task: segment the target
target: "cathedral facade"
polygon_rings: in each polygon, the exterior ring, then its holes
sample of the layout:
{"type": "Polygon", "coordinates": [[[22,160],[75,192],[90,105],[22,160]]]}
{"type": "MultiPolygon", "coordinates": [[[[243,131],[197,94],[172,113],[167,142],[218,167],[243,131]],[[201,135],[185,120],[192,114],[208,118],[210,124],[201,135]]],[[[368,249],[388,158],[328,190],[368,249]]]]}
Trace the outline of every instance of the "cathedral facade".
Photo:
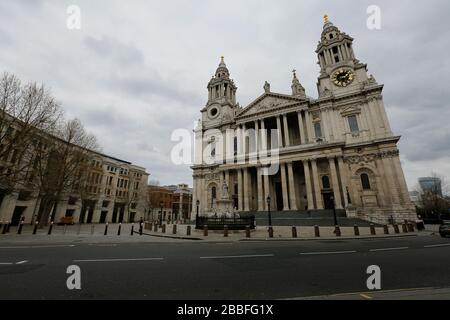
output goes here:
{"type": "Polygon", "coordinates": [[[317,86],[318,99],[307,96],[294,70],[291,95],[272,92],[269,83],[264,84],[264,93],[245,108],[236,103],[237,88],[231,77],[223,57],[215,74],[208,84],[208,102],[201,111],[202,117],[195,131],[195,163],[193,167],[193,219],[196,213],[196,206],[201,215],[217,215],[218,204],[228,199],[232,204],[232,211],[251,213],[266,212],[269,206],[275,211],[313,213],[329,209],[345,210],[347,216],[382,223],[416,219],[415,209],[410,200],[397,146],[400,137],[393,134],[384,106],[382,94],[383,86],[367,73],[367,66],[356,58],[353,46],[353,38],[338,29],[326,16],[321,38],[316,51],[320,68],[317,86]]]}

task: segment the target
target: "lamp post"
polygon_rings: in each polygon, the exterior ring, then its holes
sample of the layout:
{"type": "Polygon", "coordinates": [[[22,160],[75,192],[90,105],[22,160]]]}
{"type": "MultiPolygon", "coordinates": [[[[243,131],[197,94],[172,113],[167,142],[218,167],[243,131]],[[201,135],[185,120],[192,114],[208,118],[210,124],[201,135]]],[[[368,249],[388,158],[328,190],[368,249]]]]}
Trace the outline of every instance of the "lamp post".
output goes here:
{"type": "Polygon", "coordinates": [[[332,207],[333,211],[334,221],[335,226],[339,225],[338,224],[338,222],[336,213],[335,200],[334,195],[331,195],[330,199],[332,202],[332,207]]]}
{"type": "Polygon", "coordinates": [[[160,204],[161,209],[160,211],[159,220],[159,224],[162,225],[162,215],[164,203],[161,201],[160,204]]]}
{"type": "Polygon", "coordinates": [[[271,199],[269,195],[266,200],[267,201],[268,209],[268,215],[269,223],[269,227],[272,227],[272,223],[271,210],[270,206],[271,202],[271,199]]]}

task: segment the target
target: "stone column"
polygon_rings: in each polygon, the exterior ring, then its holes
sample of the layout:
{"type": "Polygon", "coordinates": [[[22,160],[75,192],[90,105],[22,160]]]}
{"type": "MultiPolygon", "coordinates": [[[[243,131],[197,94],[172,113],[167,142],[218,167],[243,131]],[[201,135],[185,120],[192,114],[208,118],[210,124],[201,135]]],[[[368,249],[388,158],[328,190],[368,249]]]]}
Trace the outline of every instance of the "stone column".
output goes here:
{"type": "Polygon", "coordinates": [[[286,173],[286,165],[284,164],[280,164],[281,175],[282,189],[283,205],[283,209],[284,211],[288,211],[289,209],[289,204],[288,191],[286,173]]]}
{"type": "Polygon", "coordinates": [[[344,164],[343,159],[342,157],[338,157],[338,163],[339,171],[341,179],[341,183],[344,200],[345,209],[346,208],[350,205],[349,204],[347,194],[348,181],[347,180],[347,171],[344,164]]]}
{"type": "Polygon", "coordinates": [[[255,126],[255,149],[256,147],[255,153],[257,154],[259,152],[260,148],[260,137],[259,126],[259,122],[258,120],[254,122],[255,126]]]}
{"type": "Polygon", "coordinates": [[[397,206],[400,204],[400,200],[397,188],[395,182],[394,177],[394,173],[392,169],[392,164],[389,158],[384,157],[382,160],[386,178],[387,178],[388,186],[389,189],[388,192],[391,196],[393,206],[397,206]]]}
{"type": "Polygon", "coordinates": [[[261,121],[261,149],[264,151],[268,150],[267,149],[268,144],[267,133],[265,129],[265,124],[264,119],[259,120],[261,121]]]}
{"type": "Polygon", "coordinates": [[[242,126],[242,132],[241,136],[242,142],[242,146],[243,158],[245,162],[245,160],[248,152],[247,143],[247,131],[246,126],[244,123],[242,126]]]}
{"type": "Polygon", "coordinates": [[[314,141],[314,135],[312,130],[312,126],[311,117],[309,113],[310,112],[306,110],[305,113],[305,120],[306,130],[308,137],[308,142],[311,143],[314,141]]]}
{"type": "Polygon", "coordinates": [[[324,208],[319,178],[317,166],[317,160],[312,158],[311,162],[312,168],[312,172],[314,185],[314,189],[316,201],[316,209],[321,210],[325,209],[324,208]]]}
{"type": "Polygon", "coordinates": [[[240,169],[237,170],[238,188],[238,211],[243,211],[244,208],[243,203],[243,193],[242,170],[240,169]]]}
{"type": "Polygon", "coordinates": [[[288,114],[284,114],[283,116],[284,130],[285,142],[285,146],[288,147],[290,146],[289,127],[288,126],[287,115],[288,114]]]}
{"type": "Polygon", "coordinates": [[[393,165],[394,163],[395,173],[399,186],[400,191],[403,201],[402,203],[406,205],[410,205],[411,204],[411,200],[410,199],[406,181],[403,170],[402,169],[400,160],[399,156],[394,156],[392,159],[393,165]]]}
{"type": "Polygon", "coordinates": [[[302,145],[306,144],[306,140],[305,131],[303,124],[303,118],[300,110],[298,113],[298,119],[300,134],[301,143],[302,145]]]}
{"type": "Polygon", "coordinates": [[[328,158],[330,167],[332,181],[334,194],[335,201],[336,205],[336,209],[343,209],[341,196],[339,184],[338,177],[336,169],[334,157],[328,158]]]}
{"type": "Polygon", "coordinates": [[[278,141],[278,146],[280,149],[283,148],[283,143],[282,132],[281,121],[281,117],[279,116],[277,116],[277,125],[278,141]]]}
{"type": "Polygon", "coordinates": [[[270,195],[270,182],[268,172],[268,168],[263,168],[263,171],[262,171],[264,175],[263,174],[264,188],[264,197],[263,201],[265,210],[267,210],[267,205],[266,200],[270,195]]]}
{"type": "Polygon", "coordinates": [[[309,161],[307,160],[303,160],[304,171],[305,175],[305,180],[307,196],[308,204],[308,210],[312,210],[315,209],[313,196],[313,192],[311,184],[311,179],[309,167],[309,161]]]}
{"type": "Polygon", "coordinates": [[[295,188],[294,176],[293,169],[293,163],[291,162],[287,164],[288,168],[288,173],[289,189],[290,209],[294,211],[297,210],[298,210],[297,205],[297,196],[295,188]]]}
{"type": "Polygon", "coordinates": [[[257,193],[258,200],[257,198],[258,206],[258,211],[262,212],[264,209],[263,189],[262,168],[260,167],[259,167],[257,169],[257,183],[258,195],[257,193]]]}
{"type": "Polygon", "coordinates": [[[249,174],[249,170],[248,168],[244,168],[243,171],[243,182],[244,186],[243,190],[244,204],[244,211],[248,212],[249,210],[250,212],[250,204],[249,200],[250,196],[249,174]]]}

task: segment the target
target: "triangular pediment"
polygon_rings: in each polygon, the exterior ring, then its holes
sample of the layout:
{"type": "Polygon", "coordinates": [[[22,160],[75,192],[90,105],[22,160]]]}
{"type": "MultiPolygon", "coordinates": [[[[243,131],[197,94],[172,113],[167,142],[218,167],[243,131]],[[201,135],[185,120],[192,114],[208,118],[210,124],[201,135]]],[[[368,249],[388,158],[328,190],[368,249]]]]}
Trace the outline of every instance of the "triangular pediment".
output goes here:
{"type": "Polygon", "coordinates": [[[251,103],[245,108],[237,114],[237,117],[241,117],[246,116],[253,115],[270,111],[276,109],[285,107],[290,106],[294,104],[300,103],[306,100],[298,97],[297,97],[274,93],[265,93],[259,97],[251,103]]]}
{"type": "Polygon", "coordinates": [[[347,106],[340,110],[341,115],[346,116],[348,115],[361,113],[361,108],[359,106],[353,105],[351,106],[347,106]]]}

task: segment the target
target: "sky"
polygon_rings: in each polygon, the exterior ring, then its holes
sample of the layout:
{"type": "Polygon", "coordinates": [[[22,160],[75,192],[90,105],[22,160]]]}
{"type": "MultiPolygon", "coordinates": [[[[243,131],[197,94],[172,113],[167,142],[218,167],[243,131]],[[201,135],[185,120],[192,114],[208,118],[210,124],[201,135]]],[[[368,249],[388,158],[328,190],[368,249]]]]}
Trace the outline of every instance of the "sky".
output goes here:
{"type": "Polygon", "coordinates": [[[207,84],[217,67],[222,54],[238,88],[237,99],[241,106],[246,106],[262,93],[265,80],[270,82],[273,92],[289,93],[294,67],[309,96],[318,97],[316,84],[319,73],[315,51],[322,30],[324,14],[328,14],[331,21],[343,31],[355,38],[354,47],[357,58],[368,65],[369,73],[385,85],[384,100],[393,132],[403,137],[399,145],[403,167],[409,188],[413,190],[419,177],[435,173],[450,179],[450,90],[448,81],[450,72],[450,3],[446,0],[411,1],[357,0],[283,0],[275,1],[253,0],[200,0],[130,1],[98,0],[94,1],[36,0],[0,0],[0,70],[15,74],[24,81],[35,81],[44,83],[65,109],[68,118],[78,117],[90,132],[96,135],[104,153],[129,161],[146,168],[152,179],[163,184],[193,183],[189,166],[175,166],[170,159],[170,151],[176,143],[170,140],[174,129],[185,128],[191,130],[207,100],[207,84]],[[377,5],[381,10],[381,30],[371,30],[366,26],[368,5],[377,5]],[[80,29],[69,29],[67,8],[75,4],[80,10],[80,29]]]}

